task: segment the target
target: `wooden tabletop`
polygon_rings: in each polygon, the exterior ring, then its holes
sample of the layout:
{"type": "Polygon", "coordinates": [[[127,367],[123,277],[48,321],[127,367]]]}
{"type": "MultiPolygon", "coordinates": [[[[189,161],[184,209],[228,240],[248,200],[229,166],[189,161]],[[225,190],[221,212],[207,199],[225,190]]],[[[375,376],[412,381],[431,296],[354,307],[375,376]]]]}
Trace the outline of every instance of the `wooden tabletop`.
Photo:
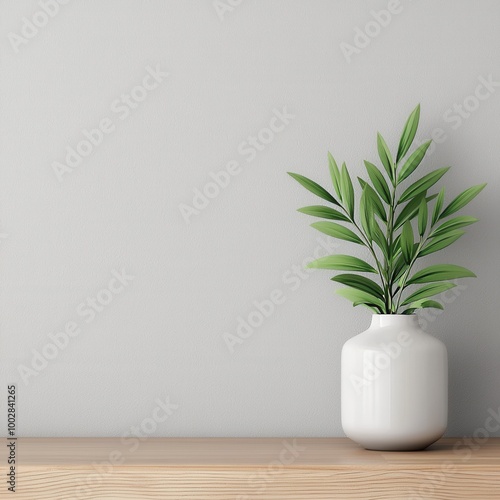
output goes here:
{"type": "MultiPolygon", "coordinates": [[[[16,443],[16,497],[10,497],[6,483],[0,484],[0,497],[35,500],[172,499],[221,500],[330,499],[466,500],[500,499],[500,438],[491,438],[482,443],[461,438],[446,438],[421,452],[384,452],[364,450],[348,439],[336,438],[277,438],[269,439],[239,438],[189,439],[167,438],[132,439],[98,438],[19,438],[16,443]]],[[[8,471],[7,446],[1,446],[0,471],[4,478],[8,471]]]]}

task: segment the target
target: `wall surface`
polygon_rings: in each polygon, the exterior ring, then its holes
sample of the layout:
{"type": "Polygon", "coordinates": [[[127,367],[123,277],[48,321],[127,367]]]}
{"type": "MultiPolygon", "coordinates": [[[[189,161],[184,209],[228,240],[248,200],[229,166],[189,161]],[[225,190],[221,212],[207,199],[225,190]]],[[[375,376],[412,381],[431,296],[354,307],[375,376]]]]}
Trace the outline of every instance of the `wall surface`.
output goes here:
{"type": "Polygon", "coordinates": [[[421,168],[454,167],[445,178],[449,199],[474,183],[488,182],[488,187],[466,212],[481,219],[458,244],[428,262],[451,262],[471,268],[479,275],[440,299],[447,304],[444,314],[422,315],[422,324],[447,344],[450,361],[450,404],[449,435],[469,435],[484,427],[500,405],[500,337],[496,307],[499,302],[500,76],[500,3],[494,0],[246,1],[75,0],[70,2],[4,0],[0,2],[0,148],[1,170],[0,305],[0,433],[6,433],[7,384],[17,384],[18,433],[24,436],[123,436],[142,426],[144,436],[341,436],[339,362],[342,343],[368,326],[370,313],[336,296],[327,271],[303,272],[303,264],[326,248],[329,253],[361,252],[347,243],[333,243],[308,226],[311,221],[295,209],[317,201],[285,174],[296,170],[328,186],[327,150],[350,167],[353,176],[365,175],[362,159],[377,160],[376,132],[381,131],[394,151],[406,116],[421,102],[420,142],[434,134],[438,141],[421,168]]]}

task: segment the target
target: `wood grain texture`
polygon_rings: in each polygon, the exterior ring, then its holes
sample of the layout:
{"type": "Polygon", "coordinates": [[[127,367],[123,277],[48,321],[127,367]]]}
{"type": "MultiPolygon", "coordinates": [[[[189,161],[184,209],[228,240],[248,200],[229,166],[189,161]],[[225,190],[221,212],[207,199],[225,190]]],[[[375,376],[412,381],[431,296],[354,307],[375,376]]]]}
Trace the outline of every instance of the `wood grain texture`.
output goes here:
{"type": "MultiPolygon", "coordinates": [[[[17,490],[15,494],[9,493],[4,480],[0,490],[0,498],[15,498],[21,500],[232,500],[317,500],[413,500],[500,500],[500,438],[491,438],[479,447],[475,442],[472,446],[459,438],[443,439],[425,451],[408,453],[365,451],[347,439],[284,438],[280,439],[186,439],[151,438],[141,442],[107,438],[43,439],[20,438],[17,442],[17,490]]],[[[0,460],[0,472],[5,479],[7,473],[6,449],[3,445],[0,460]]]]}

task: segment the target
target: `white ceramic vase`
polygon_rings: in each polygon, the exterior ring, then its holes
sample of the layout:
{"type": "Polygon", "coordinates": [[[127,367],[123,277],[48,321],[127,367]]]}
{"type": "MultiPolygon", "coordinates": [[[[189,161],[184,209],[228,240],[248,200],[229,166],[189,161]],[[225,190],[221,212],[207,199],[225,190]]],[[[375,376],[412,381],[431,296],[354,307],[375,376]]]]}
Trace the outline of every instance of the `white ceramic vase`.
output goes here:
{"type": "Polygon", "coordinates": [[[448,384],[447,351],[443,343],[422,330],[415,315],[373,315],[371,328],[345,342],[342,352],[342,366],[341,399],[342,425],[346,435],[365,448],[374,450],[399,451],[424,449],[442,436],[447,426],[448,384]]]}

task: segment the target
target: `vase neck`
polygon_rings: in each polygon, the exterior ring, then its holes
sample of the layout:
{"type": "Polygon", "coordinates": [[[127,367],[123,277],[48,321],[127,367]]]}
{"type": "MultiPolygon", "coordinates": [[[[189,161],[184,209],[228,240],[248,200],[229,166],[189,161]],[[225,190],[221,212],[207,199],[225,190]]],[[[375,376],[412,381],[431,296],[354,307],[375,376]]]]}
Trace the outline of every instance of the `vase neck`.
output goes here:
{"type": "Polygon", "coordinates": [[[374,314],[372,317],[371,328],[384,327],[390,326],[405,327],[419,327],[418,319],[416,315],[408,315],[386,314],[374,314]]]}

